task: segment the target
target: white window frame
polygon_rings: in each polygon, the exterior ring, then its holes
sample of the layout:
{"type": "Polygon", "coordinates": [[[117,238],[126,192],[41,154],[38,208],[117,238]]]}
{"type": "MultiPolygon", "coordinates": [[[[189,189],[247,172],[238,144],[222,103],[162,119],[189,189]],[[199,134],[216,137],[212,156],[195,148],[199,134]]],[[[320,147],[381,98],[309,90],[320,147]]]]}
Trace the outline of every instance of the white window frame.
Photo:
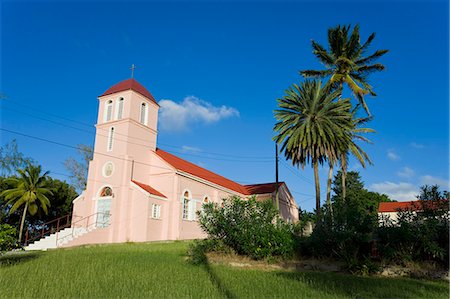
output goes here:
{"type": "Polygon", "coordinates": [[[142,124],[147,126],[148,124],[148,113],[149,105],[147,103],[143,102],[140,104],[139,111],[139,122],[142,124]],[[143,107],[145,107],[144,110],[143,109],[142,111],[143,107]]]}
{"type": "Polygon", "coordinates": [[[154,219],[161,219],[161,205],[157,204],[151,204],[151,218],[154,219]]]}
{"type": "Polygon", "coordinates": [[[111,127],[109,130],[108,138],[107,143],[107,151],[110,152],[113,150],[114,136],[114,131],[115,131],[114,127],[111,127]]]}
{"type": "Polygon", "coordinates": [[[107,122],[112,120],[113,118],[113,101],[111,100],[107,100],[105,104],[104,115],[104,122],[107,122]],[[109,113],[110,111],[110,115],[109,113]],[[109,115],[109,119],[108,117],[109,115]]]}
{"type": "Polygon", "coordinates": [[[118,120],[122,119],[123,118],[124,106],[124,99],[125,98],[121,97],[117,100],[116,105],[116,112],[115,119],[118,120]]]}
{"type": "Polygon", "coordinates": [[[189,216],[191,215],[190,210],[192,200],[191,195],[191,194],[188,190],[184,190],[182,194],[182,219],[185,220],[190,220],[191,217],[189,216]],[[184,196],[187,192],[188,196],[184,196]]]}

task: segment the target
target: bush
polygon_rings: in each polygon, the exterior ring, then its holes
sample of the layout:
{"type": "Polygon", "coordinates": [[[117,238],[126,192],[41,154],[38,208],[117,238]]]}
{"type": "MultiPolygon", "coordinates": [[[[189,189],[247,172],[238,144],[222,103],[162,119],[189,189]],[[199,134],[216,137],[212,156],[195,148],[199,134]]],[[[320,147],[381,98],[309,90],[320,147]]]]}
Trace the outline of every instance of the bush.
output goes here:
{"type": "Polygon", "coordinates": [[[399,212],[398,221],[394,222],[387,220],[383,221],[378,230],[378,247],[380,255],[385,260],[390,262],[401,263],[407,261],[434,261],[447,266],[449,261],[449,225],[448,202],[430,201],[425,201],[421,203],[424,208],[421,212],[413,212],[408,210],[399,212]],[[438,207],[435,205],[442,205],[438,207]]]}
{"type": "Polygon", "coordinates": [[[207,261],[206,253],[214,251],[215,252],[221,252],[226,254],[230,254],[234,252],[231,248],[226,245],[221,241],[217,239],[205,239],[203,240],[195,240],[189,245],[188,252],[189,261],[194,264],[205,264],[207,261]]]}
{"type": "Polygon", "coordinates": [[[243,200],[238,197],[232,197],[224,199],[222,205],[215,203],[211,203],[203,205],[203,211],[199,213],[199,223],[202,228],[208,235],[211,240],[219,240],[225,245],[231,248],[238,254],[246,255],[254,259],[259,259],[277,256],[285,258],[292,257],[294,250],[294,238],[291,225],[284,222],[279,216],[278,212],[270,200],[262,202],[256,201],[255,197],[248,200],[243,200]]]}
{"type": "Polygon", "coordinates": [[[16,229],[12,226],[7,224],[0,224],[0,252],[7,251],[11,250],[18,247],[17,240],[17,233],[16,229]]]}

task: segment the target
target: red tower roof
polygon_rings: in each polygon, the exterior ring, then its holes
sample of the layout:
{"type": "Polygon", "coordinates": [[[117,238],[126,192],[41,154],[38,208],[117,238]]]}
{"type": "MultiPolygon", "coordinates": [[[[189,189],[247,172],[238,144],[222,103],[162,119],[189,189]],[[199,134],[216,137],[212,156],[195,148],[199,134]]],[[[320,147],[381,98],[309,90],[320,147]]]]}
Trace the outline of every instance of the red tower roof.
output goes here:
{"type": "Polygon", "coordinates": [[[128,90],[132,90],[139,93],[140,94],[157,104],[156,100],[154,98],[151,94],[144,86],[134,79],[130,77],[130,79],[125,80],[118,83],[114,85],[104,92],[101,96],[104,96],[123,91],[128,90]]]}

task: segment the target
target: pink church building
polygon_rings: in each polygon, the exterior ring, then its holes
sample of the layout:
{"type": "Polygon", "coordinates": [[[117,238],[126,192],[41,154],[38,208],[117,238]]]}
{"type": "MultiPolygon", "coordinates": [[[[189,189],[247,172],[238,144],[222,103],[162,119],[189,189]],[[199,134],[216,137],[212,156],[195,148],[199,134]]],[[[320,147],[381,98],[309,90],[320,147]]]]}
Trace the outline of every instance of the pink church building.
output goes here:
{"type": "Polygon", "coordinates": [[[111,87],[99,97],[99,109],[93,158],[90,162],[86,189],[73,202],[72,227],[56,236],[55,247],[67,247],[85,244],[106,243],[137,242],[192,239],[205,237],[198,223],[196,212],[202,210],[202,204],[209,202],[221,203],[222,199],[231,196],[238,196],[245,200],[254,194],[258,200],[274,198],[278,187],[280,215],[288,221],[298,221],[298,207],[285,182],[248,185],[242,185],[178,157],[157,147],[158,103],[147,89],[134,79],[128,79],[111,87]]]}

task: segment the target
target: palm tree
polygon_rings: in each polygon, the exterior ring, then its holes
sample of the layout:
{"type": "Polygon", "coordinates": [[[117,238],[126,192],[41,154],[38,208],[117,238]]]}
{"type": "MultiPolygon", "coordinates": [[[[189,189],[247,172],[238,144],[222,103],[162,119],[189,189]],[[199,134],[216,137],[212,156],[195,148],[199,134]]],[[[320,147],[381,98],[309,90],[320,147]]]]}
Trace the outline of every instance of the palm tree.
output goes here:
{"type": "Polygon", "coordinates": [[[342,198],[345,202],[346,192],[346,179],[348,163],[348,159],[350,154],[356,158],[364,169],[366,166],[366,162],[372,165],[370,158],[366,152],[359,146],[355,142],[355,140],[363,141],[371,144],[370,140],[361,135],[361,133],[371,133],[376,132],[372,129],[368,128],[361,128],[360,126],[368,122],[372,118],[355,118],[356,109],[352,111],[353,116],[352,120],[353,126],[349,133],[351,137],[350,141],[346,144],[342,144],[342,148],[340,150],[340,156],[342,179],[342,198]]]}
{"type": "Polygon", "coordinates": [[[292,161],[293,165],[304,167],[307,163],[311,163],[314,170],[316,201],[316,213],[320,215],[320,187],[318,171],[318,166],[328,160],[335,161],[338,157],[337,146],[350,137],[347,133],[352,125],[351,103],[349,99],[335,100],[341,93],[341,88],[332,90],[329,84],[323,85],[321,81],[307,80],[299,85],[295,84],[286,91],[286,95],[278,101],[279,109],[274,111],[277,122],[273,128],[277,133],[273,140],[282,145],[279,151],[284,152],[286,158],[292,161]]]}
{"type": "Polygon", "coordinates": [[[363,107],[368,115],[371,115],[368,107],[363,96],[369,93],[373,96],[377,96],[368,82],[368,75],[374,72],[384,70],[385,66],[379,63],[372,63],[389,51],[387,50],[376,50],[372,55],[364,56],[371,43],[375,37],[375,33],[372,33],[364,44],[360,43],[359,25],[355,26],[350,35],[350,30],[351,26],[339,26],[328,29],[328,41],[329,51],[313,40],[312,41],[313,52],[320,62],[324,64],[326,68],[325,70],[308,70],[300,71],[300,74],[306,78],[321,78],[330,77],[330,83],[341,86],[345,84],[350,88],[359,102],[363,107]]]}
{"type": "Polygon", "coordinates": [[[9,214],[14,213],[17,209],[23,205],[25,205],[22,215],[18,241],[21,242],[21,241],[25,219],[27,212],[31,215],[35,215],[40,207],[47,215],[50,201],[46,195],[52,195],[51,189],[47,187],[46,180],[49,172],[48,171],[41,175],[41,166],[35,166],[31,164],[28,164],[27,168],[18,170],[19,178],[10,178],[9,180],[14,187],[11,189],[6,190],[1,193],[1,196],[4,196],[7,202],[7,205],[12,205],[9,211],[9,214]]]}

